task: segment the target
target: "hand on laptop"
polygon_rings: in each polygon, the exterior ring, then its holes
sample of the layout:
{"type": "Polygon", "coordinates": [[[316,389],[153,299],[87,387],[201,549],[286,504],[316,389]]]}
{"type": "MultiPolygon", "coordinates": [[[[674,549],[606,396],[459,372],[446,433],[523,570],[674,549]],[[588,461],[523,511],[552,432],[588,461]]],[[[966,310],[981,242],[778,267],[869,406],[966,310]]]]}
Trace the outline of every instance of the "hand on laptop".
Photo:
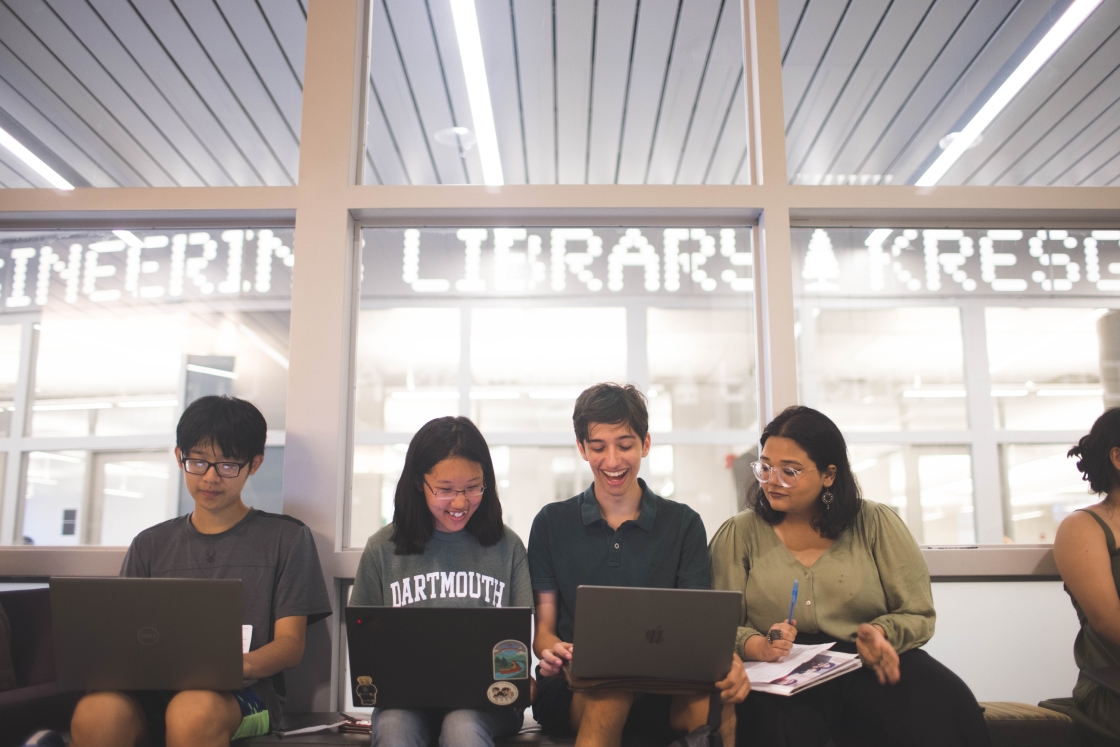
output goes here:
{"type": "Polygon", "coordinates": [[[743,662],[738,655],[734,653],[732,666],[726,678],[716,683],[716,687],[721,691],[721,701],[726,704],[733,704],[742,702],[750,692],[750,682],[743,666],[743,662]]]}
{"type": "Polygon", "coordinates": [[[560,672],[564,663],[571,661],[573,653],[573,644],[562,641],[557,641],[551,648],[543,650],[540,657],[540,670],[542,676],[554,676],[560,672]]]}

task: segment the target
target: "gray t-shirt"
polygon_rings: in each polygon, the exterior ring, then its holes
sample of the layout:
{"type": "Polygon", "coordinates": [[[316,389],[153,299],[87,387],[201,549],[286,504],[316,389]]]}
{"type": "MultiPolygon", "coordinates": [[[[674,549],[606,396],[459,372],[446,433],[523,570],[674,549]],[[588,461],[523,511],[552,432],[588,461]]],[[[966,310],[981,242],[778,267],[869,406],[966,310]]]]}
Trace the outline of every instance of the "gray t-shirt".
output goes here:
{"type": "MultiPolygon", "coordinates": [[[[275,620],[291,616],[307,616],[309,625],[332,614],[330,604],[313,538],[309,529],[294,517],[252,510],[233,527],[219,534],[202,534],[190,523],[190,515],[178,517],[144,530],[133,541],[127,553],[120,575],[124,577],[162,578],[238,579],[242,581],[242,624],[253,626],[250,650],[255,650],[273,641],[275,620]]],[[[283,672],[253,684],[268,708],[273,723],[278,724],[282,715],[285,692],[283,672]]]]}
{"type": "Polygon", "coordinates": [[[522,540],[507,526],[501,539],[493,546],[483,547],[475,536],[464,530],[453,533],[434,531],[422,554],[397,555],[391,537],[394,526],[390,523],[370,537],[360,560],[350,601],[350,606],[495,607],[533,607],[533,600],[526,552],[522,540]]]}

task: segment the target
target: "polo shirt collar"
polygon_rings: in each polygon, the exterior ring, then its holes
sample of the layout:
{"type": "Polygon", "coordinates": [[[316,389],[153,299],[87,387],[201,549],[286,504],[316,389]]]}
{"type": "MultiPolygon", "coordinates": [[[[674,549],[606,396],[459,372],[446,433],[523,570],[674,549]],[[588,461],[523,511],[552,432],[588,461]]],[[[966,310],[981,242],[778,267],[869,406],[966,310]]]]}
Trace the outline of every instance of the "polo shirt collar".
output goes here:
{"type": "MultiPolygon", "coordinates": [[[[653,531],[656,515],[656,497],[643,479],[639,477],[637,481],[642,490],[642,495],[640,501],[640,514],[635,523],[645,531],[653,531]]],[[[594,483],[580,496],[581,508],[581,517],[584,525],[589,525],[597,521],[604,520],[598,503],[595,497],[594,483]]]]}

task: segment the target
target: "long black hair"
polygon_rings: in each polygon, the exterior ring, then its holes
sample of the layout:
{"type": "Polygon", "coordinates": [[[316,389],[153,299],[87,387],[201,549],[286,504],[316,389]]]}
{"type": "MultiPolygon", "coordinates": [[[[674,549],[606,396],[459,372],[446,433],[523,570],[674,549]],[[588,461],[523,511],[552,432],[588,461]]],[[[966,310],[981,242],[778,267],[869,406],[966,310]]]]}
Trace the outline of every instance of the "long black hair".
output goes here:
{"type": "MultiPolygon", "coordinates": [[[[836,539],[856,522],[862,506],[861,492],[850,466],[844,437],[835,423],[821,412],[805,406],[793,406],[785,409],[766,426],[760,438],[760,446],[764,446],[770,437],[777,436],[790,439],[803,449],[819,470],[826,470],[830,465],[835,467],[836,473],[833,485],[821,490],[822,497],[827,490],[832,493],[833,499],[827,511],[819,496],[817,513],[810,524],[823,538],[836,539]]],[[[770,525],[780,524],[785,519],[785,513],[772,508],[760,484],[755,482],[747,492],[747,505],[758,513],[770,525]]]]}
{"type": "Polygon", "coordinates": [[[1111,461],[1111,449],[1120,447],[1120,408],[1110,408],[1095,421],[1088,434],[1080,439],[1077,445],[1068,451],[1067,457],[1077,457],[1076,467],[1082,474],[1084,480],[1088,482],[1091,491],[1098,494],[1106,494],[1115,487],[1120,486],[1120,476],[1111,461]]]}
{"type": "Polygon", "coordinates": [[[486,489],[479,505],[464,529],[475,536],[483,547],[494,546],[504,535],[501,506],[497,492],[495,474],[489,448],[480,431],[467,417],[448,417],[431,420],[419,429],[409,444],[401,477],[398,482],[395,495],[392,539],[398,555],[422,554],[434,531],[434,522],[424,494],[424,479],[438,463],[450,457],[459,457],[480,464],[486,489]]]}

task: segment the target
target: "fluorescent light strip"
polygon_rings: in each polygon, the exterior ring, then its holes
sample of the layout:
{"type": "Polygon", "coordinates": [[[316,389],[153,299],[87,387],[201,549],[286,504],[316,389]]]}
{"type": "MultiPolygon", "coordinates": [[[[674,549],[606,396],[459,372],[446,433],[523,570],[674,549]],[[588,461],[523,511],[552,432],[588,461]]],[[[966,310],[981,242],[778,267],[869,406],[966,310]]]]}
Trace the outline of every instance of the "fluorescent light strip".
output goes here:
{"type": "Polygon", "coordinates": [[[466,83],[474,127],[485,184],[489,186],[503,186],[504,182],[489,90],[474,0],[451,0],[451,6],[466,83]]]}
{"type": "Polygon", "coordinates": [[[192,372],[230,379],[237,379],[238,375],[234,372],[193,364],[187,364],[185,370],[192,372]]]}
{"type": "Polygon", "coordinates": [[[520,398],[520,394],[518,391],[502,390],[494,391],[474,391],[470,392],[470,399],[475,400],[515,400],[520,398]]]}
{"type": "Polygon", "coordinates": [[[117,408],[148,408],[169,407],[178,406],[178,400],[170,399],[168,400],[153,400],[125,401],[116,403],[117,408]]]}
{"type": "Polygon", "coordinates": [[[969,122],[922,176],[914,183],[918,186],[931,186],[937,183],[976,139],[1026,84],[1100,4],[1103,0],[1075,0],[1061,17],[969,122]]]}
{"type": "Polygon", "coordinates": [[[53,186],[62,190],[73,190],[74,186],[67,181],[6,131],[0,128],[0,145],[4,146],[28,166],[45,179],[53,186]]]}
{"type": "Polygon", "coordinates": [[[904,390],[902,394],[903,398],[963,398],[967,396],[965,390],[914,389],[915,390],[904,390]]]}
{"type": "Polygon", "coordinates": [[[458,400],[460,395],[458,391],[434,390],[436,391],[416,390],[409,390],[407,391],[395,391],[390,394],[391,399],[408,400],[458,400]]]}
{"type": "Polygon", "coordinates": [[[33,406],[33,411],[78,411],[108,409],[112,407],[112,404],[108,402],[95,402],[93,403],[69,403],[59,404],[37,405],[33,406]]]}

